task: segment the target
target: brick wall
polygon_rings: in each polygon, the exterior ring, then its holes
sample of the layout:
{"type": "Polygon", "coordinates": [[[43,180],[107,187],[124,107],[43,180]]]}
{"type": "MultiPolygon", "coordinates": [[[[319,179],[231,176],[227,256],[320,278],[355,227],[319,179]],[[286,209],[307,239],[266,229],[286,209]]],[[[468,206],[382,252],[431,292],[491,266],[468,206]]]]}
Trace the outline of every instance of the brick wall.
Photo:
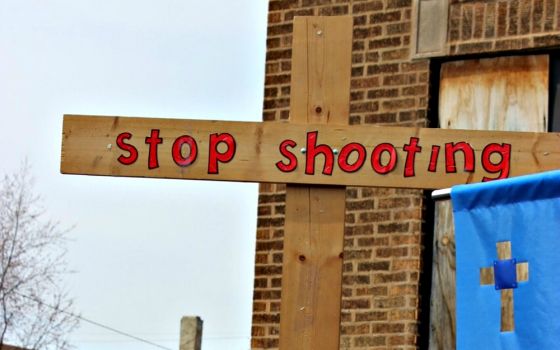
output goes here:
{"type": "MultiPolygon", "coordinates": [[[[361,1],[337,0],[270,0],[269,13],[264,111],[263,119],[267,121],[287,121],[289,114],[292,19],[298,15],[334,15],[349,14],[354,17],[354,33],[350,124],[426,125],[428,82],[428,61],[410,62],[411,0],[361,1]]],[[[394,346],[404,349],[416,349],[418,286],[420,267],[420,256],[422,197],[419,191],[394,189],[348,188],[345,236],[341,338],[341,349],[394,346]]],[[[260,186],[252,339],[252,349],[273,349],[278,347],[285,185],[267,185],[260,186]]]]}
{"type": "Polygon", "coordinates": [[[556,0],[534,0],[466,1],[452,0],[450,5],[449,16],[448,39],[450,54],[467,54],[497,51],[519,50],[533,48],[540,48],[560,45],[560,2],[556,0]]]}
{"type": "MultiPolygon", "coordinates": [[[[421,191],[383,188],[347,188],[341,336],[341,349],[417,349],[419,284],[422,267],[421,257],[423,244],[433,244],[422,231],[423,196],[421,191]]],[[[269,8],[264,111],[264,121],[285,121],[289,118],[292,24],[295,15],[352,15],[354,20],[353,56],[350,124],[374,124],[427,126],[429,78],[429,60],[411,60],[412,0],[269,0],[269,8]]],[[[560,0],[450,0],[447,43],[451,55],[476,54],[488,52],[521,50],[529,48],[555,47],[560,45],[560,0]]],[[[277,349],[278,343],[282,264],[285,185],[264,184],[260,187],[254,292],[252,338],[252,349],[277,349]]]]}

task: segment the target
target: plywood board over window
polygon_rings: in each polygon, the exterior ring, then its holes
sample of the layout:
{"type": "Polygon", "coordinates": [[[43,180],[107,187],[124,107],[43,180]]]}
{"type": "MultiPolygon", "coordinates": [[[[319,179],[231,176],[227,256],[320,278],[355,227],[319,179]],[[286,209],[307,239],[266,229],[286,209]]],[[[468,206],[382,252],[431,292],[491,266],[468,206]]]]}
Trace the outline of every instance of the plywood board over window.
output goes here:
{"type": "Polygon", "coordinates": [[[493,130],[516,131],[546,131],[548,116],[548,55],[538,56],[518,56],[451,62],[442,65],[440,86],[439,121],[442,128],[459,129],[493,130]]]}
{"type": "MultiPolygon", "coordinates": [[[[546,132],[548,122],[548,114],[549,58],[547,54],[536,56],[514,56],[449,62],[442,64],[440,79],[439,108],[439,122],[440,128],[513,131],[529,131],[546,132]]],[[[430,349],[455,349],[455,243],[451,204],[448,200],[436,203],[432,273],[431,308],[430,313],[430,349]]]]}

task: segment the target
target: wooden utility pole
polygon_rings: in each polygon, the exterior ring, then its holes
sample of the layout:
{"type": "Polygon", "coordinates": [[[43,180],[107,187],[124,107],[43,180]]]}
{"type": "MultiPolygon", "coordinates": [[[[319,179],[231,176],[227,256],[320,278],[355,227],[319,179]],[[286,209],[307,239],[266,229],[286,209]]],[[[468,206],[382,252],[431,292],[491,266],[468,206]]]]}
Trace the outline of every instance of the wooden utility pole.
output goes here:
{"type": "Polygon", "coordinates": [[[186,316],[181,319],[180,338],[180,345],[179,350],[201,350],[202,338],[203,322],[201,318],[196,316],[186,316]]]}

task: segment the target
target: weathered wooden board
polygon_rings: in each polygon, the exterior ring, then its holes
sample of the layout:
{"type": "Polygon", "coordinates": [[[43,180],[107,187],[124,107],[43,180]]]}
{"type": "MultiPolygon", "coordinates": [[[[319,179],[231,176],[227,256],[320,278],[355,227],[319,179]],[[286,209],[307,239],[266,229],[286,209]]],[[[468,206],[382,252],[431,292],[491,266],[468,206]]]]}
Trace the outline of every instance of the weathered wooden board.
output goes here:
{"type": "MultiPolygon", "coordinates": [[[[74,174],[260,182],[417,188],[431,189],[448,187],[457,184],[479,182],[485,177],[494,179],[504,175],[513,176],[560,168],[560,134],[492,132],[367,126],[333,126],[316,124],[233,122],[144,118],[102,117],[66,115],[64,120],[61,166],[62,173],[74,174]],[[468,171],[462,150],[447,155],[446,148],[456,144],[472,149],[472,160],[467,163],[473,168],[468,171]],[[332,153],[332,166],[325,167],[325,157],[314,150],[332,153]],[[189,142],[195,141],[197,150],[196,159],[192,158],[189,142]],[[353,169],[361,151],[363,156],[360,169],[353,169]],[[509,162],[502,156],[502,152],[510,156],[509,162]],[[281,164],[290,169],[280,170],[281,164]]],[[[330,113],[331,120],[337,114],[330,113]]]]}
{"type": "Polygon", "coordinates": [[[450,129],[492,130],[515,131],[546,131],[548,123],[548,113],[549,59],[547,54],[536,56],[514,56],[486,59],[459,61],[442,64],[439,99],[440,103],[439,110],[441,128],[450,129]]]}
{"type": "Polygon", "coordinates": [[[455,349],[456,333],[456,325],[455,304],[456,298],[455,291],[456,264],[454,225],[451,201],[447,200],[445,201],[438,201],[435,205],[435,216],[434,239],[432,269],[432,283],[430,305],[430,330],[429,349],[434,350],[448,350],[455,349]]]}
{"type": "MultiPolygon", "coordinates": [[[[501,297],[501,323],[500,332],[509,332],[515,330],[514,313],[514,298],[513,289],[500,289],[501,297]]],[[[497,256],[499,260],[506,260],[512,258],[512,250],[510,241],[504,242],[496,242],[497,256]]]]}
{"type": "MultiPolygon", "coordinates": [[[[280,328],[280,340],[279,345],[281,350],[339,350],[339,341],[342,279],[342,260],[345,214],[345,187],[329,187],[288,185],[286,199],[280,328]]],[[[310,17],[296,18],[294,25],[290,119],[290,123],[320,123],[332,126],[348,124],[352,40],[352,17],[310,17]]]]}
{"type": "MultiPolygon", "coordinates": [[[[548,112],[548,55],[540,56],[514,56],[497,58],[451,62],[443,64],[441,72],[439,106],[439,121],[442,128],[459,129],[522,131],[543,132],[547,130],[548,112]]],[[[434,234],[434,252],[432,270],[432,282],[430,324],[430,350],[452,350],[456,348],[455,341],[456,327],[455,300],[455,239],[451,204],[448,200],[436,203],[436,220],[434,234]]],[[[493,272],[491,281],[488,271],[483,277],[481,274],[481,282],[493,284],[493,272]]]]}

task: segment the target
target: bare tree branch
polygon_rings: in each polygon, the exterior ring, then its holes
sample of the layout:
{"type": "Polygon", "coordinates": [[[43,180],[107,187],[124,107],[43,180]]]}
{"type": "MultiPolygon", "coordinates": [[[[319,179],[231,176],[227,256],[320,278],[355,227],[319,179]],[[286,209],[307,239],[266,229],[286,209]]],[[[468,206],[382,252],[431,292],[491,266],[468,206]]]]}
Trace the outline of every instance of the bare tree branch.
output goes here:
{"type": "Polygon", "coordinates": [[[0,346],[6,342],[15,343],[36,350],[50,349],[65,350],[71,348],[66,336],[78,325],[78,318],[68,316],[72,309],[73,302],[61,287],[62,276],[68,272],[65,260],[66,248],[66,231],[60,229],[59,224],[44,219],[45,210],[41,206],[41,201],[33,192],[33,186],[28,166],[24,165],[18,173],[5,176],[0,182],[0,346]]]}

